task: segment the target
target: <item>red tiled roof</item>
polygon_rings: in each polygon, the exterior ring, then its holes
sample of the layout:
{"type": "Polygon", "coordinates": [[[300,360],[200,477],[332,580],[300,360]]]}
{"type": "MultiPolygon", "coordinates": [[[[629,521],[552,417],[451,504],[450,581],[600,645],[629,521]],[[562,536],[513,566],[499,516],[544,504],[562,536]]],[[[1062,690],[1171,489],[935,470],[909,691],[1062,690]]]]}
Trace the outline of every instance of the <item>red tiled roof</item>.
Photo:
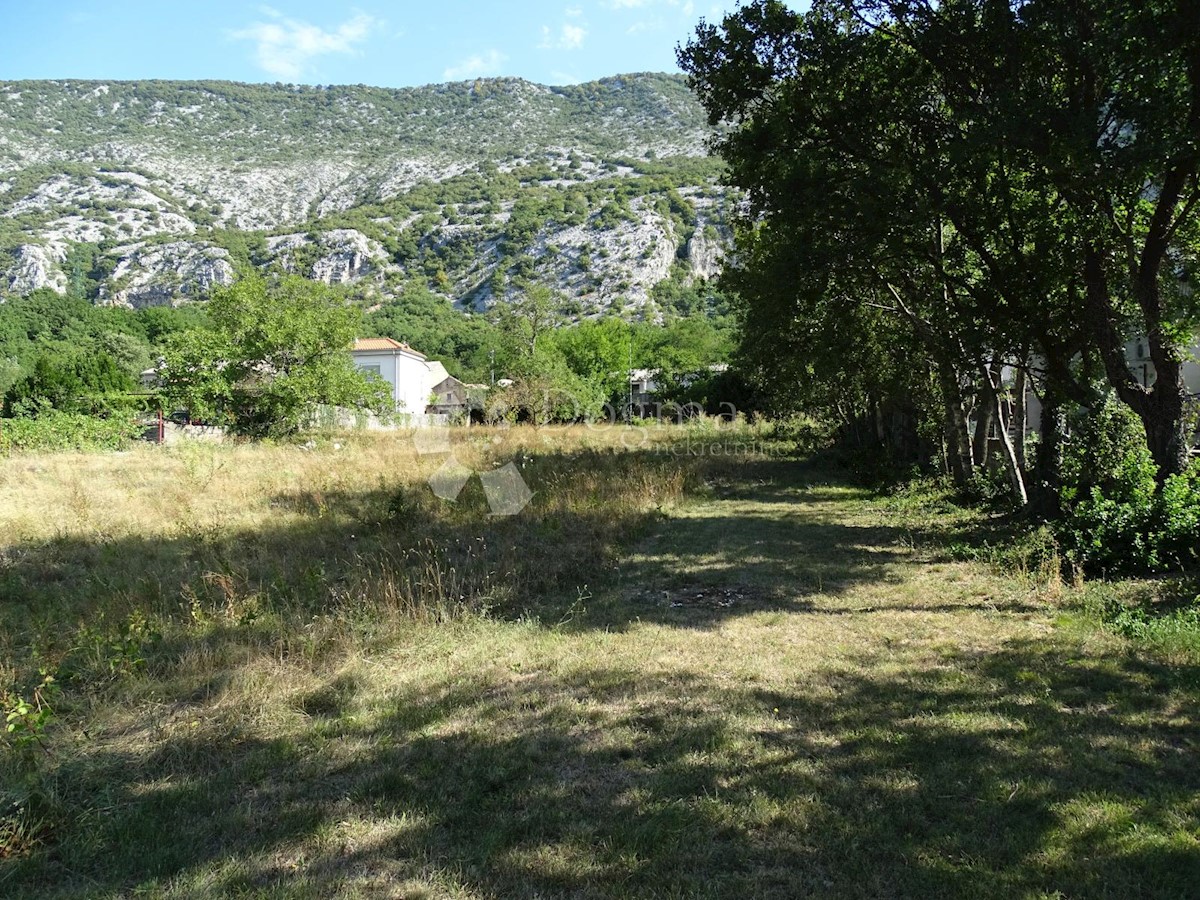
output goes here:
{"type": "Polygon", "coordinates": [[[424,355],[419,353],[404,343],[398,342],[393,339],[385,337],[376,337],[374,338],[360,338],[355,340],[352,350],[356,352],[384,352],[402,350],[425,359],[424,355]]]}
{"type": "Polygon", "coordinates": [[[383,337],[381,338],[359,338],[354,341],[353,351],[403,349],[402,344],[390,338],[383,337]]]}

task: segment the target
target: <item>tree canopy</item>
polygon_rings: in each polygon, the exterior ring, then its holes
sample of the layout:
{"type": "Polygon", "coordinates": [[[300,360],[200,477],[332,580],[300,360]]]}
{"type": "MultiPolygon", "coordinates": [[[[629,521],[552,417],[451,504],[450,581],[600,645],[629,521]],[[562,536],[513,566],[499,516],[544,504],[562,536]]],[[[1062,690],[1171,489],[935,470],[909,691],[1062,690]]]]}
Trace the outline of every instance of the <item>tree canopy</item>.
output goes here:
{"type": "Polygon", "coordinates": [[[207,310],[212,326],[175,333],[168,340],[161,372],[164,397],[189,410],[193,418],[229,423],[240,432],[253,435],[289,434],[304,425],[318,404],[386,411],[387,393],[381,382],[370,380],[356,369],[349,351],[361,323],[362,313],[337,292],[320,283],[289,276],[272,282],[252,275],[214,293],[207,310]]]}
{"type": "MultiPolygon", "coordinates": [[[[999,400],[1006,371],[1032,376],[1045,401],[1042,429],[1052,447],[1038,461],[1049,465],[1063,402],[1097,403],[1096,374],[1139,416],[1161,480],[1182,469],[1186,458],[1181,360],[1198,312],[1189,287],[1196,243],[1200,130],[1200,41],[1191,7],[1162,0],[1130,15],[1127,5],[1099,0],[998,3],[987,0],[824,0],[802,15],[773,0],[759,0],[698,31],[678,55],[713,124],[724,126],[715,146],[749,200],[739,234],[738,261],[726,280],[743,302],[743,355],[765,383],[780,377],[809,386],[849,422],[873,419],[881,432],[886,411],[918,403],[939,411],[950,469],[965,482],[987,438],[968,431],[968,420],[1003,419],[1008,411],[999,400]],[[1124,340],[1145,334],[1159,380],[1141,385],[1125,362],[1124,340]]],[[[1015,495],[1024,497],[1024,462],[1011,446],[1006,455],[1015,495]]],[[[1042,465],[1035,486],[1052,487],[1053,477],[1042,465]]]]}

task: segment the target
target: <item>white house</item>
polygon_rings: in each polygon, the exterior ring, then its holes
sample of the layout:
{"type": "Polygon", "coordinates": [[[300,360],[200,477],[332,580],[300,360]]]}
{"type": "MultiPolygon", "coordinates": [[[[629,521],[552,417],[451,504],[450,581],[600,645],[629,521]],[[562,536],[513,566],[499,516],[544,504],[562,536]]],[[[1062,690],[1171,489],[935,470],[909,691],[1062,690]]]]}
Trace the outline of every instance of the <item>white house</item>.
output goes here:
{"type": "MultiPolygon", "coordinates": [[[[1149,356],[1148,344],[1144,337],[1136,337],[1125,344],[1125,357],[1130,370],[1142,386],[1152,386],[1156,378],[1154,366],[1149,356]]],[[[1186,393],[1195,400],[1200,400],[1200,335],[1191,349],[1185,352],[1182,372],[1186,393]]],[[[1031,379],[1026,388],[1026,430],[1030,435],[1040,432],[1041,400],[1036,386],[1031,379]]],[[[1200,431],[1195,437],[1196,446],[1200,448],[1200,431]]],[[[1011,372],[1005,372],[1006,381],[1011,378],[1011,372]]]]}
{"type": "Polygon", "coordinates": [[[629,374],[631,401],[633,407],[640,410],[652,403],[661,386],[659,382],[660,370],[656,369],[632,369],[629,374]]]}
{"type": "MultiPolygon", "coordinates": [[[[633,369],[629,371],[630,393],[634,409],[643,409],[653,404],[659,392],[663,387],[660,369],[633,369]]],[[[729,370],[728,364],[720,363],[706,366],[703,370],[712,375],[721,375],[729,370]]],[[[688,387],[696,381],[700,372],[683,374],[678,381],[681,386],[688,387]]]]}
{"type": "Polygon", "coordinates": [[[352,350],[355,363],[359,370],[376,374],[389,384],[398,414],[412,416],[425,416],[434,388],[449,376],[441,362],[430,360],[407,345],[389,338],[365,338],[355,340],[352,350]]]}
{"type": "MultiPolygon", "coordinates": [[[[1126,348],[1126,359],[1131,369],[1140,382],[1147,387],[1153,384],[1155,379],[1155,369],[1150,359],[1148,344],[1145,339],[1140,337],[1127,343],[1126,348]]],[[[1185,355],[1183,366],[1183,378],[1188,394],[1200,395],[1200,337],[1197,342],[1185,355]]]]}

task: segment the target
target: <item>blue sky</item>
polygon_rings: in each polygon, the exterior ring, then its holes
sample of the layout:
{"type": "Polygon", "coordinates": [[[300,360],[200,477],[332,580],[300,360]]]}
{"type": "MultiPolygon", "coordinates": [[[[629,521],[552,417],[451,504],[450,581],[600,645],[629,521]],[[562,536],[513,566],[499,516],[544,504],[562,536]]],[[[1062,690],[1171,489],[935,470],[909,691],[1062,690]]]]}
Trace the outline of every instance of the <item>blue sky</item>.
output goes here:
{"type": "Polygon", "coordinates": [[[456,0],[331,2],[327,0],[283,0],[261,5],[225,1],[185,2],[165,0],[0,0],[0,79],[59,78],[98,79],[222,79],[251,82],[292,82],[310,84],[364,84],[395,87],[500,75],[518,76],[541,83],[579,82],[630,71],[675,71],[674,46],[688,39],[702,15],[712,22],[737,6],[736,0],[573,0],[485,3],[456,0]]]}

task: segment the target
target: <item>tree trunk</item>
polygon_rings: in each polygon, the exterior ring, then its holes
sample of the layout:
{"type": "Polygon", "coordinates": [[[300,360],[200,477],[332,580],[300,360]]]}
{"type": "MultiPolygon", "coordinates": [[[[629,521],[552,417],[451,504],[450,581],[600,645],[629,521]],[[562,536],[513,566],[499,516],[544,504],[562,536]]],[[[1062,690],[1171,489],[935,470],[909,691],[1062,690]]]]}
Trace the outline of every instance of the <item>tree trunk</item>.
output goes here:
{"type": "Polygon", "coordinates": [[[1027,375],[1024,365],[1016,369],[1015,374],[1013,393],[1013,412],[1012,417],[1014,450],[1018,464],[1023,476],[1027,473],[1026,436],[1028,416],[1027,407],[1027,375]]]}
{"type": "Polygon", "coordinates": [[[1034,460],[1031,508],[1038,517],[1044,519],[1055,519],[1061,513],[1060,496],[1065,418],[1062,406],[1062,400],[1052,383],[1048,380],[1043,396],[1040,420],[1040,440],[1034,460]]]}
{"type": "Polygon", "coordinates": [[[968,423],[964,413],[959,378],[952,365],[942,361],[937,362],[939,386],[942,394],[950,472],[956,486],[962,491],[969,487],[974,472],[968,423]]]}
{"type": "MultiPolygon", "coordinates": [[[[1133,410],[1141,420],[1147,438],[1147,446],[1158,469],[1156,478],[1160,487],[1169,476],[1183,472],[1187,465],[1188,451],[1184,411],[1186,389],[1183,379],[1183,367],[1174,349],[1165,344],[1160,322],[1147,314],[1147,342],[1155,369],[1155,382],[1152,388],[1140,384],[1130,369],[1125,356],[1124,345],[1111,302],[1103,258],[1097,249],[1091,248],[1086,252],[1084,270],[1090,323],[1107,377],[1119,399],[1133,410]]],[[[1154,310],[1158,303],[1156,283],[1136,285],[1143,310],[1154,310]]]]}
{"type": "Polygon", "coordinates": [[[1172,475],[1182,473],[1188,465],[1189,447],[1185,409],[1186,392],[1180,377],[1177,385],[1168,386],[1157,381],[1153,390],[1147,399],[1144,413],[1139,411],[1152,457],[1158,468],[1157,480],[1160,486],[1172,475]]]}
{"type": "Polygon", "coordinates": [[[989,453],[989,435],[996,410],[996,394],[992,382],[992,373],[985,363],[982,371],[983,379],[976,407],[976,424],[972,448],[972,457],[975,467],[981,467],[987,464],[989,453]]]}
{"type": "Polygon", "coordinates": [[[990,393],[993,400],[994,412],[1002,450],[1002,456],[1008,477],[1013,500],[1022,508],[1028,505],[1028,497],[1021,468],[1009,432],[1009,423],[1004,412],[1004,394],[1002,380],[1002,368],[998,360],[989,370],[990,393]]]}

